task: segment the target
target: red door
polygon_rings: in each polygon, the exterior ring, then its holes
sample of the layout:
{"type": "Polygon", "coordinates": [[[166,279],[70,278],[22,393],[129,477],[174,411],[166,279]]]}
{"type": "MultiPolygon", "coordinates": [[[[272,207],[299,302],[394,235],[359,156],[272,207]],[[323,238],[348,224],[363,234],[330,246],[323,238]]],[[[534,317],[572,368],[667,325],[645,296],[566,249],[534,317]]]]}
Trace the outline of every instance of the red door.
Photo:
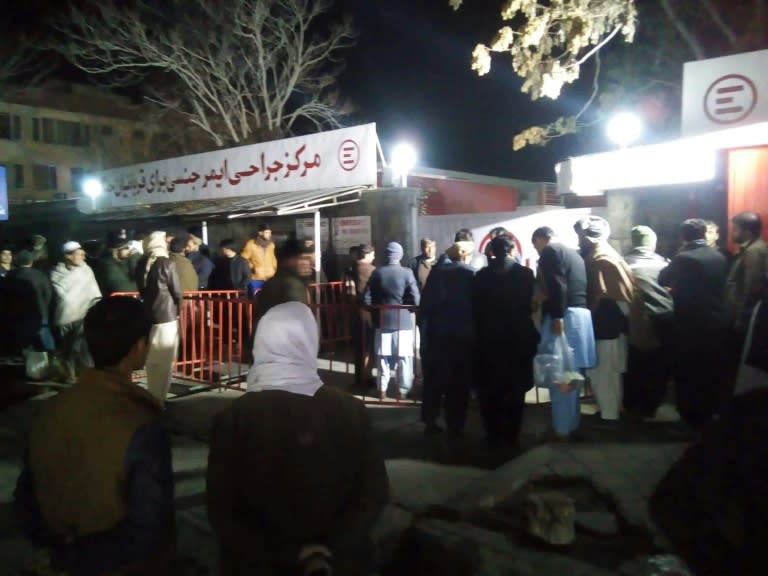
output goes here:
{"type": "Polygon", "coordinates": [[[744,211],[754,211],[761,215],[763,222],[763,238],[768,240],[768,146],[754,148],[736,149],[728,151],[728,211],[729,233],[730,239],[730,222],[733,216],[744,211]]]}

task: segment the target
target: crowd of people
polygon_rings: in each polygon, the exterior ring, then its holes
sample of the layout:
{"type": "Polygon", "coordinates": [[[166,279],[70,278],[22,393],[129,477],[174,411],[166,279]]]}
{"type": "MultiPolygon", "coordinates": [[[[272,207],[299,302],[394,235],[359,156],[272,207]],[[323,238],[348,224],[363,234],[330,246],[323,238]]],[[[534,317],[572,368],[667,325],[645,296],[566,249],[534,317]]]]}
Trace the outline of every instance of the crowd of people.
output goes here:
{"type": "Polygon", "coordinates": [[[350,293],[363,305],[355,324],[367,346],[356,345],[356,350],[373,350],[373,361],[358,352],[355,370],[361,385],[370,379],[372,366],[378,367],[377,392],[383,398],[390,394],[405,396],[413,393],[414,355],[420,355],[423,369],[422,412],[427,434],[440,433],[438,418],[443,401],[448,433],[462,435],[470,392],[476,390],[489,442],[517,442],[526,392],[533,387],[533,357],[550,349],[553,339],[564,336],[573,355],[573,368],[583,372],[603,420],[617,421],[623,413],[643,418],[652,417],[667,396],[669,383],[673,381],[676,404],[684,423],[698,430],[729,405],[752,312],[764,294],[768,253],[759,215],[747,211],[732,218],[732,241],[740,248],[731,261],[718,246],[719,230],[713,222],[689,218],[680,227],[680,249],[670,260],[657,254],[657,235],[648,226],[636,226],[631,230],[632,250],[622,257],[609,243],[610,227],[605,219],[593,215],[574,223],[580,246],[566,246],[548,226],[535,230],[531,240],[539,255],[537,274],[520,264],[513,236],[498,228],[484,255],[477,252],[470,230],[459,230],[451,247],[438,257],[435,242],[427,237],[421,243],[422,253],[407,266],[402,265],[403,248],[395,242],[387,246],[386,265],[375,269],[373,247],[363,245],[356,250],[356,262],[348,271],[350,293]],[[388,390],[393,372],[397,372],[399,390],[388,390]],[[416,307],[415,322],[402,304],[416,307]]]}
{"type": "MultiPolygon", "coordinates": [[[[357,377],[364,384],[376,365],[379,394],[411,395],[417,354],[421,356],[423,375],[422,414],[427,434],[441,433],[438,421],[443,402],[448,432],[456,437],[463,432],[471,390],[476,390],[487,437],[493,445],[518,442],[526,393],[533,385],[533,359],[553,338],[565,336],[576,366],[587,376],[603,420],[618,420],[622,411],[648,415],[657,409],[673,380],[679,413],[688,425],[698,429],[727,410],[731,396],[755,387],[755,378],[735,378],[742,358],[763,373],[767,365],[766,323],[760,323],[768,252],[758,214],[742,213],[733,218],[733,241],[741,247],[731,266],[713,242],[712,225],[694,218],[681,224],[681,247],[670,262],[656,253],[656,235],[646,226],[632,228],[632,252],[622,257],[609,243],[610,229],[606,220],[592,215],[575,223],[580,248],[564,245],[547,226],[535,230],[531,240],[540,256],[537,274],[519,263],[513,236],[499,228],[486,253],[479,255],[470,230],[458,230],[453,244],[438,257],[435,242],[424,238],[421,255],[403,267],[404,249],[395,241],[387,245],[385,266],[374,267],[375,252],[370,245],[357,246],[346,284],[356,302],[357,377]]],[[[163,406],[179,336],[178,319],[184,284],[196,272],[196,240],[171,238],[162,231],[144,237],[143,252],[128,276],[142,298],[104,295],[81,245],[71,240],[61,247],[65,259],[46,275],[32,249],[18,252],[3,277],[6,302],[31,297],[40,322],[23,329],[36,347],[53,331],[70,359],[88,354],[74,386],[45,403],[33,425],[15,495],[17,511],[28,536],[47,549],[51,568],[81,574],[120,573],[167,574],[174,556],[173,479],[169,435],[162,423],[163,406]],[[147,367],[148,392],[131,382],[132,371],[147,367]]],[[[292,238],[275,250],[265,227],[242,253],[251,259],[241,261],[231,240],[221,242],[221,255],[207,276],[257,289],[247,392],[214,418],[207,475],[207,513],[220,543],[221,574],[367,574],[375,565],[369,530],[388,498],[387,473],[370,440],[370,423],[362,402],[324,384],[318,375],[319,330],[307,300],[308,245],[292,238]]],[[[113,260],[108,277],[133,256],[125,239],[117,238],[101,258],[113,260]]],[[[3,307],[6,315],[18,313],[15,305],[3,307]]]]}

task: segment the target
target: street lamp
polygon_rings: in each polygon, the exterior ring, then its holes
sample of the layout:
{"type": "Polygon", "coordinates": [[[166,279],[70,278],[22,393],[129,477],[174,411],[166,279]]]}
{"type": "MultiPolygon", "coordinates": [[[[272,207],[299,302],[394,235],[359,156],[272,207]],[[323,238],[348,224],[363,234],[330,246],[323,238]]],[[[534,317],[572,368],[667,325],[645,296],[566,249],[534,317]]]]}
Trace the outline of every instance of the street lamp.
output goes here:
{"type": "Polygon", "coordinates": [[[103,186],[101,182],[98,178],[87,178],[83,183],[82,187],[83,191],[87,196],[91,198],[92,205],[92,209],[95,210],[96,208],[96,199],[102,194],[103,190],[103,186]]]}
{"type": "Polygon", "coordinates": [[[606,134],[609,140],[618,145],[619,147],[624,148],[636,142],[642,134],[643,130],[642,121],[636,114],[629,112],[619,112],[610,119],[606,128],[606,134]]]}
{"type": "Polygon", "coordinates": [[[395,146],[392,151],[391,164],[394,176],[400,178],[400,186],[407,187],[407,175],[415,167],[418,157],[415,148],[409,144],[402,143],[395,146]]]}

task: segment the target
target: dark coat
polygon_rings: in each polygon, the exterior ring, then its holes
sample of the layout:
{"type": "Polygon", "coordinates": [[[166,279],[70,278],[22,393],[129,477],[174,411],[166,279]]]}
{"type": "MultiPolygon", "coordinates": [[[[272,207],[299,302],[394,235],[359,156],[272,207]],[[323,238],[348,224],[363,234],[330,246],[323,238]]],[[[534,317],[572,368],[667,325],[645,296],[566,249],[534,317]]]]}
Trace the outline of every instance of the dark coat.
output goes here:
{"type": "Polygon", "coordinates": [[[659,280],[662,285],[670,288],[674,304],[674,317],[676,329],[695,339],[702,338],[710,338],[713,333],[718,333],[725,327],[724,293],[727,276],[727,262],[722,254],[700,241],[686,245],[661,274],[659,280]]]}
{"type": "MultiPolygon", "coordinates": [[[[418,306],[420,302],[420,292],[412,270],[403,267],[399,263],[377,268],[372,274],[363,299],[366,305],[409,305],[418,306]]],[[[410,330],[414,328],[410,311],[403,309],[384,310],[381,314],[374,314],[377,327],[383,330],[410,330]]]]}
{"type": "Polygon", "coordinates": [[[291,574],[295,572],[298,555],[302,546],[313,543],[325,545],[334,554],[331,562],[334,575],[349,576],[372,573],[371,566],[366,564],[363,551],[370,546],[369,533],[379,513],[388,500],[388,481],[385,467],[373,444],[367,411],[362,403],[336,388],[322,387],[312,397],[275,390],[244,394],[215,417],[211,434],[207,476],[207,506],[209,520],[222,546],[220,574],[291,574]]]}
{"type": "Polygon", "coordinates": [[[108,296],[116,292],[133,292],[137,291],[137,286],[135,282],[129,274],[129,266],[127,262],[120,262],[116,260],[110,254],[97,260],[93,268],[96,279],[102,294],[108,296]]]}
{"type": "Polygon", "coordinates": [[[220,256],[214,262],[214,270],[210,278],[209,285],[209,289],[214,290],[246,290],[251,279],[250,264],[241,256],[237,254],[231,258],[220,256]]]}
{"type": "Polygon", "coordinates": [[[532,305],[535,279],[531,270],[508,258],[503,261],[495,259],[490,262],[489,266],[479,271],[475,277],[474,294],[474,308],[477,352],[478,385],[489,389],[528,390],[533,386],[533,358],[536,353],[540,337],[532,318],[532,305]]]}
{"type": "Polygon", "coordinates": [[[576,250],[558,243],[551,243],[541,251],[539,262],[539,272],[542,276],[543,282],[546,289],[546,299],[542,305],[542,314],[554,319],[562,319],[568,307],[587,308],[587,275],[584,260],[576,250]]]}
{"type": "Polygon", "coordinates": [[[425,256],[423,254],[414,258],[411,262],[410,267],[413,272],[418,284],[420,290],[423,291],[429,276],[432,270],[437,264],[437,259],[432,264],[428,263],[425,256]]]}
{"type": "Polygon", "coordinates": [[[190,252],[187,256],[191,262],[198,276],[198,289],[208,289],[209,280],[214,268],[212,261],[200,252],[190,252]]]}
{"type": "Polygon", "coordinates": [[[196,272],[190,260],[183,254],[170,253],[170,258],[173,262],[179,279],[182,292],[193,292],[198,291],[200,283],[196,272]]]}
{"type": "Polygon", "coordinates": [[[431,271],[422,295],[420,309],[420,319],[424,338],[431,343],[445,338],[449,338],[469,343],[473,342],[475,336],[473,306],[473,293],[475,270],[469,266],[460,262],[446,261],[431,271]]]}
{"type": "Polygon", "coordinates": [[[307,284],[297,272],[284,268],[278,268],[277,273],[271,278],[265,282],[261,289],[255,296],[255,303],[253,309],[254,320],[253,325],[253,331],[255,334],[259,320],[273,307],[288,302],[300,302],[308,305],[307,284]]]}
{"type": "Polygon", "coordinates": [[[157,258],[153,264],[145,281],[145,269],[148,258],[146,254],[138,264],[136,270],[136,280],[140,294],[154,324],[161,324],[174,321],[179,317],[182,294],[181,286],[174,263],[168,258],[163,257],[157,258]]]}
{"type": "Polygon", "coordinates": [[[30,267],[13,269],[4,280],[5,321],[7,326],[13,326],[13,333],[10,343],[10,348],[15,351],[20,351],[30,346],[34,346],[39,349],[50,349],[50,345],[40,339],[41,329],[48,326],[53,293],[49,278],[39,270],[30,267]]]}

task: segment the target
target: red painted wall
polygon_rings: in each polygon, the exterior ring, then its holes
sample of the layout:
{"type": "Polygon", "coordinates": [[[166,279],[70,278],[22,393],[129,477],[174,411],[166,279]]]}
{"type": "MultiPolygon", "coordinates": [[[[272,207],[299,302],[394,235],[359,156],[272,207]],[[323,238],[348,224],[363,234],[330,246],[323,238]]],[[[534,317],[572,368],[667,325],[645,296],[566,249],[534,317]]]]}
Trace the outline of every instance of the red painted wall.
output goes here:
{"type": "Polygon", "coordinates": [[[756,212],[760,214],[764,223],[763,237],[768,240],[768,147],[758,147],[756,148],[737,149],[728,151],[728,211],[729,233],[730,239],[730,221],[734,215],[747,210],[756,212]]]}
{"type": "Polygon", "coordinates": [[[426,194],[424,202],[426,215],[439,215],[473,213],[507,212],[516,210],[518,206],[518,190],[512,187],[455,180],[444,180],[427,178],[409,177],[408,183],[410,187],[422,188],[426,194]]]}

